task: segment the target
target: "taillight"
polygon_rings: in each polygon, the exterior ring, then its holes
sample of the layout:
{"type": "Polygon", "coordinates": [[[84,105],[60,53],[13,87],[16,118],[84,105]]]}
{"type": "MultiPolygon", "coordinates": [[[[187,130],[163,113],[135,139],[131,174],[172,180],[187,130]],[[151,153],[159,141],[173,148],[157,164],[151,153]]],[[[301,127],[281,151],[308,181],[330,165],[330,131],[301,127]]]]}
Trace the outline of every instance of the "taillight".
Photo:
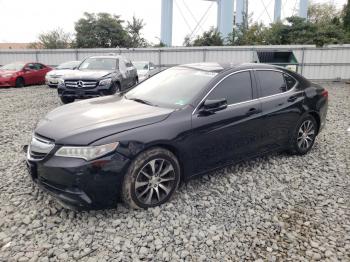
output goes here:
{"type": "Polygon", "coordinates": [[[328,99],[328,92],[329,91],[325,90],[323,91],[322,91],[321,95],[326,98],[328,99]]]}

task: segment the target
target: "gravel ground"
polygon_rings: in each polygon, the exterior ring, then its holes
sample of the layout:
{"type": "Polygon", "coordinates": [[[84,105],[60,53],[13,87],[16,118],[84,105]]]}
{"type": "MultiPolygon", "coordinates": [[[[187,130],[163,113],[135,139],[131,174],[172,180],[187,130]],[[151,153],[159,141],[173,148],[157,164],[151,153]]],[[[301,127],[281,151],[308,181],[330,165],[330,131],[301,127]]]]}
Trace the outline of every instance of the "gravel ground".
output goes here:
{"type": "Polygon", "coordinates": [[[182,186],[171,202],[160,207],[147,210],[130,210],[120,205],[115,209],[77,213],[63,208],[46,193],[39,190],[33,185],[26,171],[21,147],[29,141],[33,129],[38,120],[52,109],[60,105],[55,90],[40,86],[33,86],[20,89],[0,89],[0,193],[0,261],[115,261],[148,260],[166,261],[183,260],[192,261],[235,260],[280,261],[284,260],[297,261],[321,260],[326,261],[350,261],[350,142],[350,132],[346,131],[350,125],[350,85],[338,84],[323,84],[328,87],[330,100],[327,126],[317,139],[314,148],[308,155],[300,157],[283,154],[274,154],[227,168],[192,181],[182,186]]]}

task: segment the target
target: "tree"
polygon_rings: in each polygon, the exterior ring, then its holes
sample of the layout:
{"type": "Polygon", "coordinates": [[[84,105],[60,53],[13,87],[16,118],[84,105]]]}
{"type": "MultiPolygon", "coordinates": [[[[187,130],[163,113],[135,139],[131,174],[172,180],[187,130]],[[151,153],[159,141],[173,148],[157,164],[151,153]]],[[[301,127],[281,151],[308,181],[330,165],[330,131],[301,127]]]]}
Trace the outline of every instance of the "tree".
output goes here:
{"type": "Polygon", "coordinates": [[[75,24],[76,36],[76,46],[79,48],[98,48],[121,47],[128,47],[130,43],[130,38],[127,31],[123,27],[122,23],[124,22],[119,16],[106,13],[99,13],[97,14],[85,12],[83,18],[79,19],[75,24]]]}
{"type": "Polygon", "coordinates": [[[188,37],[190,36],[186,36],[184,41],[184,45],[189,46],[222,46],[224,43],[223,38],[222,38],[220,33],[213,27],[206,31],[200,36],[197,36],[195,40],[193,41],[188,37]]]}
{"type": "Polygon", "coordinates": [[[347,4],[345,5],[342,13],[343,19],[343,26],[346,31],[350,34],[350,0],[348,0],[347,4]]]}
{"type": "Polygon", "coordinates": [[[314,42],[314,38],[316,34],[316,30],[317,30],[316,26],[312,23],[303,18],[295,16],[291,16],[293,17],[289,17],[285,20],[287,20],[288,24],[281,33],[282,33],[285,38],[285,44],[313,44],[314,42]]]}
{"type": "Polygon", "coordinates": [[[233,32],[227,37],[226,41],[227,45],[260,45],[264,43],[265,41],[265,35],[266,27],[261,23],[255,23],[247,28],[247,27],[243,25],[233,29],[233,32]]]}
{"type": "Polygon", "coordinates": [[[72,38],[70,33],[66,33],[61,29],[59,28],[45,33],[41,33],[38,37],[38,41],[30,44],[29,47],[32,48],[39,49],[37,48],[50,49],[61,49],[70,48],[72,44],[72,38]]]}
{"type": "Polygon", "coordinates": [[[309,5],[308,12],[308,21],[312,22],[313,23],[328,23],[332,21],[335,18],[340,16],[340,12],[333,3],[313,3],[309,5]]]}
{"type": "Polygon", "coordinates": [[[149,45],[147,41],[142,37],[141,32],[145,25],[143,21],[143,19],[137,19],[137,18],[133,16],[132,22],[128,22],[127,29],[128,32],[130,36],[130,46],[135,48],[138,47],[146,47],[149,45]]]}

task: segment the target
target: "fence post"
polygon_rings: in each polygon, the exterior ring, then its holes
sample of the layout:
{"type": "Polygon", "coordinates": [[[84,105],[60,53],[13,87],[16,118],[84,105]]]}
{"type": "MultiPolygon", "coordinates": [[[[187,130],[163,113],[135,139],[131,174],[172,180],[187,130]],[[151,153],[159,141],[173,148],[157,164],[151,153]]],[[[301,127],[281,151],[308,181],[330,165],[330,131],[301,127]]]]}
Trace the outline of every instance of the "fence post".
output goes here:
{"type": "Polygon", "coordinates": [[[77,60],[79,60],[78,49],[75,49],[75,60],[79,61],[77,60]]]}
{"type": "Polygon", "coordinates": [[[301,65],[300,74],[303,75],[304,67],[304,59],[305,53],[305,49],[303,46],[302,51],[302,58],[301,65]]]}
{"type": "Polygon", "coordinates": [[[35,56],[36,62],[39,62],[39,58],[38,57],[39,52],[37,49],[35,52],[35,56]]]}
{"type": "Polygon", "coordinates": [[[206,62],[206,57],[207,49],[205,48],[203,48],[203,62],[206,62]]]}
{"type": "Polygon", "coordinates": [[[162,64],[160,63],[162,63],[161,58],[161,48],[159,48],[158,51],[158,65],[160,69],[162,68],[162,64]]]}

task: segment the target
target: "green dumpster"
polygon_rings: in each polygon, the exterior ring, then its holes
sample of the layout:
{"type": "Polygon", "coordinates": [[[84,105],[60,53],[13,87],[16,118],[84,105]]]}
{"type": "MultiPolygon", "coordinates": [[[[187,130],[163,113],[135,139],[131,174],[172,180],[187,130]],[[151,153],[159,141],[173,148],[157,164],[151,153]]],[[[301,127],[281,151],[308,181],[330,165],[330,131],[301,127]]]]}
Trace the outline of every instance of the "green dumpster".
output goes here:
{"type": "Polygon", "coordinates": [[[257,62],[259,63],[263,63],[276,65],[281,66],[293,71],[298,72],[299,63],[298,62],[293,52],[291,51],[267,51],[261,50],[263,51],[257,51],[257,62]]]}

